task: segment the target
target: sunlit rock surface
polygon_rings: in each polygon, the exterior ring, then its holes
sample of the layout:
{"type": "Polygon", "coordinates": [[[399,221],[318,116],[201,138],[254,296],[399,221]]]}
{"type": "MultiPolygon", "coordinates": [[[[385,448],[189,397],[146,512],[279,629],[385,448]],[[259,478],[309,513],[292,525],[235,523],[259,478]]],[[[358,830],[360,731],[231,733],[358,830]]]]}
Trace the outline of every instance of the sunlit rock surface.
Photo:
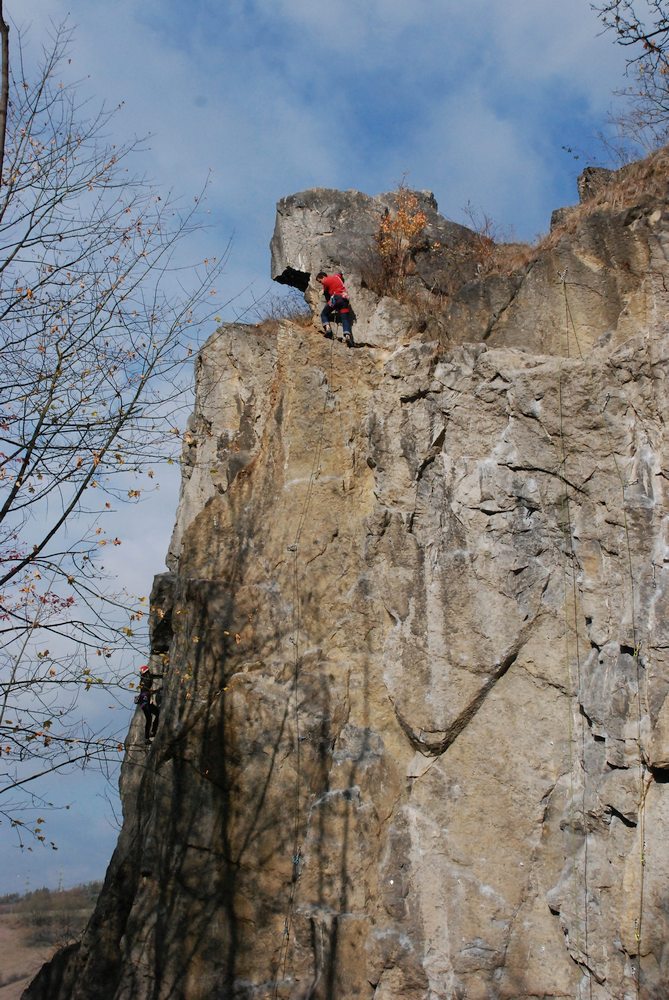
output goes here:
{"type": "Polygon", "coordinates": [[[335,192],[317,191],[281,201],[274,241],[274,271],[313,293],[314,268],[340,265],[364,300],[357,350],[289,323],[265,327],[223,326],[197,359],[197,405],[184,441],[183,490],[170,557],[172,576],[159,578],[154,597],[154,654],[171,645],[161,726],[151,751],[137,748],[142,721],[133,720],[123,771],[124,825],[96,913],[80,945],[44,969],[24,996],[33,1000],[243,1000],[373,1000],[527,1000],[546,997],[659,1000],[669,994],[669,663],[666,389],[669,366],[669,220],[663,204],[592,214],[516,275],[469,281],[439,306],[441,334],[383,327],[379,303],[347,255],[349,234],[374,235],[372,200],[346,192],[323,233],[335,192]]]}

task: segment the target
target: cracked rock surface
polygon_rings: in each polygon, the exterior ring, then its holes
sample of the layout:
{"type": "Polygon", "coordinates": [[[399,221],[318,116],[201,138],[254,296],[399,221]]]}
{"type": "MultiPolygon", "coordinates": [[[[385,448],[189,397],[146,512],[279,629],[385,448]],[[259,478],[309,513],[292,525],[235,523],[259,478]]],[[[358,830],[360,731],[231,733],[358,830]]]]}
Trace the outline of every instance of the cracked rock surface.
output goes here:
{"type": "MultiPolygon", "coordinates": [[[[46,966],[23,996],[32,1000],[209,1000],[216,997],[249,1000],[527,1000],[545,997],[659,1000],[669,994],[669,643],[666,413],[669,354],[667,234],[663,211],[651,206],[645,214],[611,214],[598,238],[593,218],[515,281],[513,301],[489,338],[466,338],[465,298],[448,343],[401,335],[354,351],[286,321],[277,330],[233,325],[220,329],[199,355],[197,404],[185,439],[182,496],[169,560],[171,575],[159,578],[154,597],[154,653],[171,652],[160,729],[150,753],[133,748],[141,722],[133,720],[122,776],[125,821],[96,912],[81,943],[46,966]],[[583,274],[550,282],[551,269],[568,258],[589,267],[602,294],[583,292],[583,274]]],[[[311,272],[312,264],[291,256],[289,222],[282,218],[282,271],[311,272]]],[[[474,330],[487,293],[475,296],[474,330]]]]}

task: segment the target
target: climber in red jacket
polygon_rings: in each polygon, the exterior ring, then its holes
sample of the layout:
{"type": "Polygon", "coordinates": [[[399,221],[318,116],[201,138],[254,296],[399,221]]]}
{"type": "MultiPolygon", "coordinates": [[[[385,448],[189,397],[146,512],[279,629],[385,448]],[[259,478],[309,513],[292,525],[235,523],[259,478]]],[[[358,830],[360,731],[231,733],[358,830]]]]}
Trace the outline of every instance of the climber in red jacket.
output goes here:
{"type": "Polygon", "coordinates": [[[326,301],[320,317],[322,322],[324,335],[329,339],[333,337],[331,322],[334,313],[337,314],[341,323],[344,340],[349,347],[353,347],[352,324],[352,313],[347,290],[341,273],[337,273],[328,275],[325,271],[320,271],[315,278],[322,286],[326,301]]]}

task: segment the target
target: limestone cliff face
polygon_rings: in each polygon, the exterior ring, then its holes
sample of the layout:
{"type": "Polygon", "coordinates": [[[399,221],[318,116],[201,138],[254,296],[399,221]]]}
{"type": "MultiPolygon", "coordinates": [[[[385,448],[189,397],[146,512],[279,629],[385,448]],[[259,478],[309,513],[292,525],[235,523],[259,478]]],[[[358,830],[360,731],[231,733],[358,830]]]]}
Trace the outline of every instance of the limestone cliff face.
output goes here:
{"type": "Polygon", "coordinates": [[[523,1000],[546,997],[659,1000],[669,994],[669,686],[667,377],[669,373],[669,214],[658,200],[590,214],[517,275],[482,279],[473,273],[435,309],[440,321],[417,331],[404,307],[376,298],[346,254],[346,231],[368,230],[380,206],[360,195],[316,191],[281,202],[274,242],[274,273],[313,293],[313,276],[322,264],[344,266],[358,314],[355,350],[288,322],[271,329],[227,325],[212,337],[197,359],[197,404],[185,442],[183,491],[169,566],[154,592],[154,653],[171,650],[163,719],[151,752],[133,748],[140,721],[133,721],[122,777],[125,822],[97,910],[80,946],[45,968],[25,996],[53,1000],[208,1000],[212,999],[523,1000]]]}

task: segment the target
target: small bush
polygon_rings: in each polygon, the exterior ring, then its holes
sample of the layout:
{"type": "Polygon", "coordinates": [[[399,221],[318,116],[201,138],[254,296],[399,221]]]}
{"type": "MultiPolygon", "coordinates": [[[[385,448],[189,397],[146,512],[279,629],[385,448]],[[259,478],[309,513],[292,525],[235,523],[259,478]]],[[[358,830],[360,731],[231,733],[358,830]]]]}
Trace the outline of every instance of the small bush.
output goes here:
{"type": "Polygon", "coordinates": [[[361,269],[363,284],[378,294],[390,296],[422,313],[426,310],[445,308],[449,299],[456,295],[460,288],[471,281],[497,274],[508,276],[526,267],[536,256],[536,250],[527,244],[499,243],[500,229],[489,216],[476,210],[468,203],[465,209],[471,228],[458,241],[446,246],[429,238],[427,214],[421,209],[418,196],[401,184],[394,195],[395,208],[385,210],[374,238],[374,246],[361,269]],[[414,277],[426,255],[434,255],[433,275],[439,275],[433,288],[426,287],[425,281],[414,277]]]}
{"type": "Polygon", "coordinates": [[[363,285],[380,295],[389,295],[411,309],[413,330],[421,332],[429,326],[438,331],[453,299],[466,284],[495,277],[510,278],[521,273],[542,254],[552,249],[564,235],[572,234],[589,215],[602,211],[623,211],[649,201],[665,200],[669,171],[669,145],[641,160],[624,166],[602,182],[593,196],[583,203],[564,210],[561,220],[548,235],[540,237],[534,244],[497,241],[502,237],[499,228],[489,216],[467,205],[464,210],[470,225],[469,234],[447,247],[429,240],[426,214],[421,210],[419,198],[401,184],[394,195],[395,208],[385,210],[367,257],[360,265],[363,285]],[[432,269],[428,265],[424,274],[432,270],[433,286],[414,276],[425,254],[435,254],[432,269]]]}
{"type": "Polygon", "coordinates": [[[405,288],[406,277],[409,272],[413,254],[424,244],[427,216],[422,210],[416,194],[408,189],[402,182],[394,194],[395,208],[384,212],[374,238],[378,259],[377,275],[381,285],[379,289],[382,293],[399,297],[405,288]]]}
{"type": "Polygon", "coordinates": [[[288,322],[307,328],[312,322],[312,314],[301,293],[295,288],[291,288],[282,292],[273,290],[267,293],[254,304],[250,314],[256,319],[256,325],[270,332],[276,332],[280,322],[288,322]]]}
{"type": "Polygon", "coordinates": [[[611,174],[610,178],[599,185],[595,195],[582,203],[565,209],[563,219],[539,243],[536,250],[543,250],[554,246],[563,235],[573,233],[582,220],[595,213],[604,210],[622,211],[634,207],[646,199],[666,201],[667,184],[669,179],[669,146],[665,146],[647,157],[622,167],[611,174]]]}

